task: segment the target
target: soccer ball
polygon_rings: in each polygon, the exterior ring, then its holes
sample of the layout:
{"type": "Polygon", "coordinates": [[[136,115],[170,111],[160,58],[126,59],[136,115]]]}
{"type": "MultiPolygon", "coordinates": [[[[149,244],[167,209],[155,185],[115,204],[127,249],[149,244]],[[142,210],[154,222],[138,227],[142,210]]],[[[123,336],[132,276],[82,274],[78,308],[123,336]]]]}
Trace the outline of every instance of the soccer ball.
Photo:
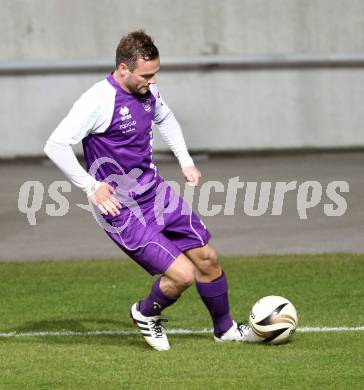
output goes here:
{"type": "Polygon", "coordinates": [[[249,318],[250,325],[255,334],[263,339],[262,341],[267,343],[278,344],[286,341],[291,334],[293,334],[296,329],[298,321],[298,318],[296,310],[293,304],[286,298],[279,296],[266,296],[256,302],[251,311],[249,318]]]}

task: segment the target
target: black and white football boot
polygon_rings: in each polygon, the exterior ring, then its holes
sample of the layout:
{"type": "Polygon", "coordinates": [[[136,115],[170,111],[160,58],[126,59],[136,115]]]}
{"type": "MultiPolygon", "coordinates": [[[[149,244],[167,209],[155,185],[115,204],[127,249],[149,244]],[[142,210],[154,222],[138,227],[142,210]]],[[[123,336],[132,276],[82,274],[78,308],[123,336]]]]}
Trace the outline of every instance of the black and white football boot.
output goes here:
{"type": "Polygon", "coordinates": [[[158,316],[147,317],[142,314],[139,310],[139,303],[134,303],[131,308],[130,315],[133,321],[138,327],[144,340],[153,348],[159,351],[166,351],[170,349],[170,347],[166,333],[165,327],[163,326],[162,322],[167,322],[167,319],[162,319],[158,316]]]}
{"type": "Polygon", "coordinates": [[[213,335],[216,342],[227,342],[234,341],[247,342],[254,343],[261,342],[263,339],[255,334],[253,330],[247,325],[241,323],[237,324],[234,320],[232,327],[220,336],[213,335]]]}

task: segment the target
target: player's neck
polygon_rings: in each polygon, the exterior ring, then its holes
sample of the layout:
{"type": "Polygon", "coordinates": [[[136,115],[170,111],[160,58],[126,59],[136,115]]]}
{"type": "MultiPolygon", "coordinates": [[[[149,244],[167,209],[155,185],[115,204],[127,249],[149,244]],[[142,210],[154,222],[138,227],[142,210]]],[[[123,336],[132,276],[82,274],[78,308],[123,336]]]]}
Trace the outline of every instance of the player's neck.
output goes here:
{"type": "Polygon", "coordinates": [[[118,71],[114,71],[113,74],[113,79],[119,84],[122,89],[128,93],[132,93],[129,89],[124,83],[118,71]]]}

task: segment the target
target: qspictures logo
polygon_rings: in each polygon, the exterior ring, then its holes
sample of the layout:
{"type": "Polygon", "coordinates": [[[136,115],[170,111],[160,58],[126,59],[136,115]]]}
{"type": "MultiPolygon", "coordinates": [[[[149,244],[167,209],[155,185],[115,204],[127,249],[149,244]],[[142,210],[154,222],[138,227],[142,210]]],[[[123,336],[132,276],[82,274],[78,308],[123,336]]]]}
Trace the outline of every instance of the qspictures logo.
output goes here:
{"type": "MultiPolygon", "coordinates": [[[[348,206],[345,195],[351,189],[348,182],[338,180],[323,184],[318,181],[310,180],[300,182],[296,180],[287,182],[283,181],[272,182],[266,181],[241,181],[239,176],[229,178],[227,183],[216,181],[206,181],[199,187],[192,187],[188,185],[180,186],[178,182],[169,181],[156,184],[155,179],[147,183],[141,184],[142,171],[136,168],[127,173],[122,168],[117,162],[109,158],[102,158],[95,161],[88,172],[95,177],[98,170],[104,163],[115,164],[119,173],[110,175],[103,181],[113,184],[117,198],[124,208],[128,210],[128,215],[123,226],[117,229],[124,229],[133,217],[145,226],[145,222],[142,210],[138,203],[138,197],[151,189],[155,190],[155,196],[151,203],[157,224],[164,225],[164,216],[175,211],[178,206],[177,195],[183,196],[185,205],[181,210],[181,214],[190,214],[192,209],[197,210],[202,217],[221,215],[229,216],[236,215],[258,217],[266,215],[277,216],[283,216],[288,198],[291,206],[293,201],[299,220],[306,220],[310,218],[310,211],[314,210],[319,211],[328,217],[341,217],[346,213],[348,206]],[[171,202],[164,202],[168,192],[173,194],[171,202]]],[[[29,224],[33,226],[37,224],[36,214],[43,208],[49,217],[60,217],[66,215],[70,208],[70,203],[65,194],[70,193],[72,189],[71,184],[67,181],[55,181],[47,188],[39,181],[27,181],[19,187],[18,210],[25,215],[29,224]],[[46,190],[53,202],[44,204],[44,194],[46,190]]],[[[80,208],[91,213],[102,228],[108,231],[115,229],[90,200],[87,204],[75,204],[80,208]]]]}

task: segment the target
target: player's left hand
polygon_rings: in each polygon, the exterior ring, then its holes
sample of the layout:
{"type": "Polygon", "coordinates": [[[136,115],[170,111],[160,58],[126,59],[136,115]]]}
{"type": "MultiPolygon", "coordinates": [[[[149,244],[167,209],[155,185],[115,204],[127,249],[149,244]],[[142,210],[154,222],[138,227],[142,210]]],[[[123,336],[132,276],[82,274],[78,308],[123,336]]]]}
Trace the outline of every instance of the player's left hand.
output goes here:
{"type": "Polygon", "coordinates": [[[183,175],[190,186],[198,186],[201,175],[202,176],[200,171],[193,165],[191,166],[183,167],[182,170],[183,175]]]}

